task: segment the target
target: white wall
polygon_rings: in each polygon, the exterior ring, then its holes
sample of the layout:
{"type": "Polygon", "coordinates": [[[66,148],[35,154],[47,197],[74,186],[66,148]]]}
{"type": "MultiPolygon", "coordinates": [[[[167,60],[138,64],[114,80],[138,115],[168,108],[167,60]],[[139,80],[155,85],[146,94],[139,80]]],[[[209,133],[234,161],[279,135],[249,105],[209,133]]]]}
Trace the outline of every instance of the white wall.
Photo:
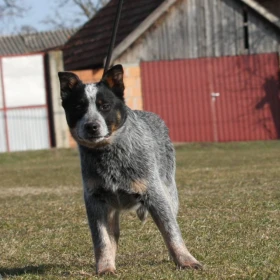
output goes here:
{"type": "MultiPolygon", "coordinates": [[[[7,114],[8,136],[10,151],[16,151],[40,149],[45,149],[50,147],[49,138],[49,124],[47,110],[44,63],[44,58],[42,54],[8,57],[0,58],[2,60],[3,84],[7,114]]],[[[0,151],[7,151],[6,143],[5,124],[3,109],[0,113],[0,151]]],[[[0,91],[0,109],[3,108],[3,92],[0,91]]]]}
{"type": "Polygon", "coordinates": [[[3,75],[7,107],[25,106],[38,105],[42,105],[46,104],[46,100],[45,81],[44,74],[43,55],[32,55],[28,56],[6,57],[2,59],[3,75]]]}

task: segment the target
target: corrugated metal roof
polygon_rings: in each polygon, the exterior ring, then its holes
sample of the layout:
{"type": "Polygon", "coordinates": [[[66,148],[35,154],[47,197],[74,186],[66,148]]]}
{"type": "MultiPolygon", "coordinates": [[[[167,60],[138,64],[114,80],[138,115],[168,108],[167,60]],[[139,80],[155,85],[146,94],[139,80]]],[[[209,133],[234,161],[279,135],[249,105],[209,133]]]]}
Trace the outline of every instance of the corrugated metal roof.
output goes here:
{"type": "MultiPolygon", "coordinates": [[[[106,56],[111,36],[112,29],[117,9],[118,0],[112,0],[103,8],[90,20],[73,35],[65,45],[63,49],[64,61],[65,70],[77,70],[97,68],[102,67],[106,56]]],[[[171,6],[179,0],[172,1],[170,0],[124,0],[120,22],[116,40],[115,47],[120,47],[122,42],[134,31],[136,31],[140,24],[144,22],[156,9],[162,7],[164,2],[169,8],[168,1],[171,6]]],[[[260,14],[267,20],[271,22],[278,27],[280,26],[279,19],[274,16],[254,0],[240,0],[260,14]]],[[[116,49],[114,49],[113,56],[116,49]]]]}
{"type": "MultiPolygon", "coordinates": [[[[118,0],[112,0],[79,30],[70,39],[65,45],[63,49],[64,51],[64,62],[66,70],[75,70],[95,68],[102,66],[105,58],[107,54],[107,50],[109,45],[111,34],[117,8],[118,0]]],[[[124,0],[120,22],[116,40],[116,46],[140,24],[148,16],[165,1],[163,0],[124,0]]]]}
{"type": "Polygon", "coordinates": [[[20,35],[4,36],[0,36],[0,56],[11,55],[23,54],[36,52],[45,51],[53,49],[58,49],[62,48],[65,43],[78,29],[63,29],[61,30],[40,32],[29,34],[20,35]]]}

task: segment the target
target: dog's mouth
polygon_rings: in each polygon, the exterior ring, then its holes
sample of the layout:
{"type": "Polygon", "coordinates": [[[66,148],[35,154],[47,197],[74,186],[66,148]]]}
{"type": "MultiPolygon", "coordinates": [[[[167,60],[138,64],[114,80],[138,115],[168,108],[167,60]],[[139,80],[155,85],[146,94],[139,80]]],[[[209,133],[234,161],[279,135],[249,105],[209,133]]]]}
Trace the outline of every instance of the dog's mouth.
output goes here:
{"type": "Polygon", "coordinates": [[[96,142],[100,142],[104,140],[108,140],[109,139],[111,135],[109,134],[108,134],[104,136],[93,136],[89,135],[85,137],[81,137],[80,135],[77,135],[79,140],[84,141],[96,143],[96,142]]]}
{"type": "Polygon", "coordinates": [[[90,135],[82,135],[76,130],[78,129],[70,129],[70,131],[73,137],[80,145],[85,146],[90,148],[94,148],[99,146],[99,145],[103,146],[109,144],[110,142],[110,137],[113,136],[109,133],[105,135],[92,136],[90,135]]]}
{"type": "Polygon", "coordinates": [[[89,137],[83,138],[85,137],[81,137],[78,135],[76,135],[76,139],[77,143],[78,143],[83,146],[90,148],[94,148],[106,146],[109,144],[110,144],[110,137],[111,135],[107,134],[109,135],[103,136],[93,137],[89,137]]]}
{"type": "Polygon", "coordinates": [[[85,138],[87,139],[81,138],[80,136],[78,137],[82,140],[85,140],[94,142],[98,142],[104,140],[108,140],[110,138],[110,134],[108,134],[104,136],[89,136],[85,138]]]}

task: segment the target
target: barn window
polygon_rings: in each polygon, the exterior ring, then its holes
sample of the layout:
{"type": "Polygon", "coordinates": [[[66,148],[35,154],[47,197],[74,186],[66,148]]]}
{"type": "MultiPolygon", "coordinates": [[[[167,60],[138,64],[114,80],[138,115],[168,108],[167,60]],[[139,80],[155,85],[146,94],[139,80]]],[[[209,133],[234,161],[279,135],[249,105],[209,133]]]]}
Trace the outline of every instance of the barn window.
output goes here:
{"type": "Polygon", "coordinates": [[[249,50],[249,34],[248,17],[248,12],[246,8],[243,8],[243,22],[244,38],[244,48],[247,50],[249,50]]]}

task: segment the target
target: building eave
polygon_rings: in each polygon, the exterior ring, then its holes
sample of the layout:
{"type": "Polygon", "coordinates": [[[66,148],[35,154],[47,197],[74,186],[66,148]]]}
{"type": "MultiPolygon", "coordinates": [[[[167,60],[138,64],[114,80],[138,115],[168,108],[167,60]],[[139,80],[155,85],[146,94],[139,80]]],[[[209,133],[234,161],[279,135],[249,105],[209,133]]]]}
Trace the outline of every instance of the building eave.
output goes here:
{"type": "Polygon", "coordinates": [[[111,63],[113,64],[116,59],[130,47],[133,43],[151,27],[162,15],[168,11],[170,7],[174,5],[178,0],[166,0],[145,19],[137,28],[133,31],[118,45],[114,48],[112,55],[111,63]]]}
{"type": "Polygon", "coordinates": [[[260,4],[253,0],[239,0],[242,2],[252,9],[278,28],[279,30],[280,28],[280,18],[270,12],[260,4]]]}
{"type": "MultiPolygon", "coordinates": [[[[132,32],[118,45],[114,49],[112,55],[112,61],[111,59],[112,64],[141,36],[160,18],[163,14],[169,10],[169,8],[173,6],[178,0],[168,0],[163,3],[143,21],[136,29],[132,32]]],[[[260,4],[253,0],[239,0],[245,4],[264,18],[275,26],[280,30],[280,18],[276,16],[270,12],[260,4]]]]}

